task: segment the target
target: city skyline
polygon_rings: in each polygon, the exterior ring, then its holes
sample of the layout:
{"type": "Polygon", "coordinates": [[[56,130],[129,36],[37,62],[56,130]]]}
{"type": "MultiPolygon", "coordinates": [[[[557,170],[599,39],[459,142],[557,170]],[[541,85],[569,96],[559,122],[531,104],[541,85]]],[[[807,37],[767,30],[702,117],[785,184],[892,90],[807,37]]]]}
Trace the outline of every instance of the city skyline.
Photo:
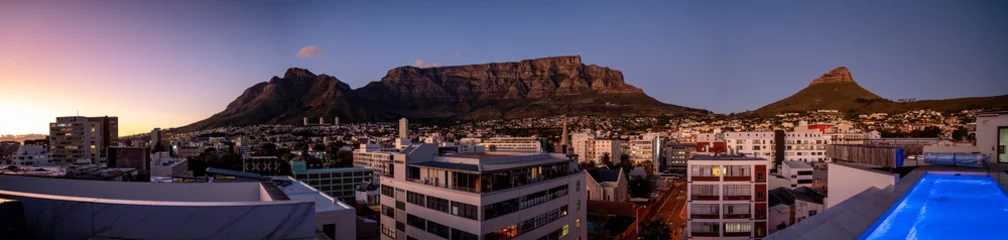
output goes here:
{"type": "Polygon", "coordinates": [[[442,6],[403,2],[372,5],[333,3],[324,6],[240,5],[231,3],[129,2],[53,2],[0,2],[0,31],[11,33],[0,38],[0,108],[19,117],[0,120],[0,134],[47,133],[48,123],[59,116],[119,116],[122,135],[147,132],[156,127],[178,127],[207,118],[223,108],[249,86],[281,74],[289,67],[304,67],[316,73],[333,75],[355,88],[380,79],[388,69],[403,65],[440,66],[501,62],[560,55],[581,55],[587,62],[623,71],[626,81],[662,102],[726,113],[752,110],[791,95],[815,78],[835,67],[848,66],[857,82],[882,97],[928,99],[1002,95],[1008,83],[999,79],[999,68],[1008,64],[1008,46],[999,43],[1008,41],[1008,29],[996,27],[1008,18],[998,13],[1008,10],[1008,4],[997,2],[954,3],[928,2],[911,4],[855,2],[835,3],[792,3],[769,6],[743,3],[730,5],[663,3],[653,5],[635,4],[473,4],[442,6]],[[745,101],[711,101],[710,96],[738,96],[745,101]]]}

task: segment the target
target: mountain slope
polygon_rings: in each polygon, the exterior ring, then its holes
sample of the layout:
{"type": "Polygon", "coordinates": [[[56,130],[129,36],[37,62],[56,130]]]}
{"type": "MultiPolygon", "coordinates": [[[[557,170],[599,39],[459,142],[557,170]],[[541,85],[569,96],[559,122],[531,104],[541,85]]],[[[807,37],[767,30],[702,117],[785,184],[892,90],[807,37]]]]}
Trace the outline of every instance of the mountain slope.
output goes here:
{"type": "Polygon", "coordinates": [[[356,91],[371,105],[386,106],[391,114],[419,118],[453,118],[483,120],[490,119],[533,117],[554,114],[595,115],[648,115],[705,113],[706,111],[665,104],[651,98],[638,88],[625,83],[620,71],[594,65],[584,65],[579,56],[567,56],[535,59],[512,62],[428,68],[420,68],[408,66],[392,69],[378,82],[373,82],[356,91]]]}
{"type": "Polygon", "coordinates": [[[329,121],[334,117],[340,117],[342,121],[391,120],[400,117],[422,120],[466,119],[479,120],[553,116],[561,114],[577,115],[626,116],[653,116],[671,114],[707,114],[706,110],[688,108],[662,103],[648,96],[640,89],[625,83],[621,72],[604,67],[582,64],[579,56],[534,59],[512,62],[428,68],[407,66],[391,69],[379,82],[372,82],[356,90],[335,78],[327,75],[316,75],[304,69],[290,68],[283,77],[273,77],[270,81],[259,83],[249,88],[223,111],[206,119],[181,128],[182,132],[224,126],[237,126],[259,124],[300,124],[305,116],[315,123],[320,116],[329,121]]]}
{"type": "Polygon", "coordinates": [[[241,95],[228,105],[225,110],[206,119],[183,127],[183,129],[194,130],[224,126],[237,126],[257,124],[301,124],[305,116],[313,122],[317,122],[319,117],[326,117],[326,121],[332,121],[335,116],[352,119],[361,120],[373,118],[373,114],[365,109],[356,105],[358,97],[348,85],[331,76],[325,75],[316,75],[304,69],[296,68],[290,68],[282,78],[275,76],[268,81],[259,83],[245,90],[241,95]]]}
{"type": "Polygon", "coordinates": [[[890,101],[875,94],[863,88],[855,82],[847,67],[839,67],[810,82],[807,87],[786,98],[757,109],[754,113],[763,114],[773,114],[785,112],[802,112],[823,109],[836,110],[847,113],[898,112],[919,109],[930,109],[940,111],[954,111],[970,109],[999,108],[1008,107],[1008,95],[989,97],[982,97],[936,100],[927,100],[903,103],[890,101]]]}

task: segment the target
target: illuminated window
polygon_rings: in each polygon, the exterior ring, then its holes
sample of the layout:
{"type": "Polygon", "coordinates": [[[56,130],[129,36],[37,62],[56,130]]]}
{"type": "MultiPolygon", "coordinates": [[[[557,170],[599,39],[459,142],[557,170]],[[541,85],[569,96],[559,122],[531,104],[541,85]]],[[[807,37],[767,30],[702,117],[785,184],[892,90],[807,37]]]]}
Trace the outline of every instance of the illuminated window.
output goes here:
{"type": "Polygon", "coordinates": [[[578,218],[576,220],[576,227],[579,228],[581,227],[581,220],[582,219],[578,218]]]}

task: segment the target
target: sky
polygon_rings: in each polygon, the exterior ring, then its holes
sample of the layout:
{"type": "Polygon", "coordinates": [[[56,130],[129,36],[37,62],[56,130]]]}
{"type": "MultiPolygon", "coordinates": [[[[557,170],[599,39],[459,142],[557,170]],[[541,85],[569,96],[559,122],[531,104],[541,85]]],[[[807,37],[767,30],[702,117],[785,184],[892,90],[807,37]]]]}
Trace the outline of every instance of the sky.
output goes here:
{"type": "Polygon", "coordinates": [[[662,102],[726,113],[753,110],[797,92],[815,78],[836,67],[848,66],[858,84],[886,98],[937,99],[1008,94],[1008,81],[1003,72],[1008,66],[1008,1],[632,1],[566,1],[443,1],[383,1],[379,3],[330,1],[265,2],[255,1],[41,1],[0,1],[0,130],[0,134],[48,133],[47,125],[58,116],[119,116],[120,135],[148,132],[155,127],[177,127],[201,120],[221,111],[247,88],[296,66],[334,76],[355,88],[380,79],[391,68],[408,65],[438,66],[501,62],[561,55],[580,55],[586,64],[597,64],[622,71],[626,81],[662,102]]]}

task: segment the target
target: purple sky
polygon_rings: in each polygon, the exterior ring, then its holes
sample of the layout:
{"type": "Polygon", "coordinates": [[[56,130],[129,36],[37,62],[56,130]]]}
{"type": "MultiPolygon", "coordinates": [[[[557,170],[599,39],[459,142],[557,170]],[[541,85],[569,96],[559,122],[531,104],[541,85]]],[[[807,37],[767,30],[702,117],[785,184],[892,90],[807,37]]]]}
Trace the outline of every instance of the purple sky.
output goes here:
{"type": "Polygon", "coordinates": [[[1008,1],[916,1],[912,2],[840,1],[835,2],[779,1],[764,2],[708,1],[701,3],[638,2],[622,3],[454,2],[450,3],[409,1],[368,4],[306,1],[297,5],[212,1],[1,1],[0,10],[0,112],[23,118],[0,121],[0,133],[47,132],[47,123],[62,115],[119,115],[123,134],[148,131],[154,127],[175,127],[198,121],[220,111],[246,88],[296,66],[332,75],[356,88],[380,79],[390,68],[417,63],[451,65],[509,61],[559,55],[581,55],[584,62],[622,70],[627,81],[663,102],[725,113],[752,110],[788,96],[836,66],[848,66],[858,83],[883,97],[929,99],[1008,94],[1004,71],[1008,64],[1008,1]]]}

